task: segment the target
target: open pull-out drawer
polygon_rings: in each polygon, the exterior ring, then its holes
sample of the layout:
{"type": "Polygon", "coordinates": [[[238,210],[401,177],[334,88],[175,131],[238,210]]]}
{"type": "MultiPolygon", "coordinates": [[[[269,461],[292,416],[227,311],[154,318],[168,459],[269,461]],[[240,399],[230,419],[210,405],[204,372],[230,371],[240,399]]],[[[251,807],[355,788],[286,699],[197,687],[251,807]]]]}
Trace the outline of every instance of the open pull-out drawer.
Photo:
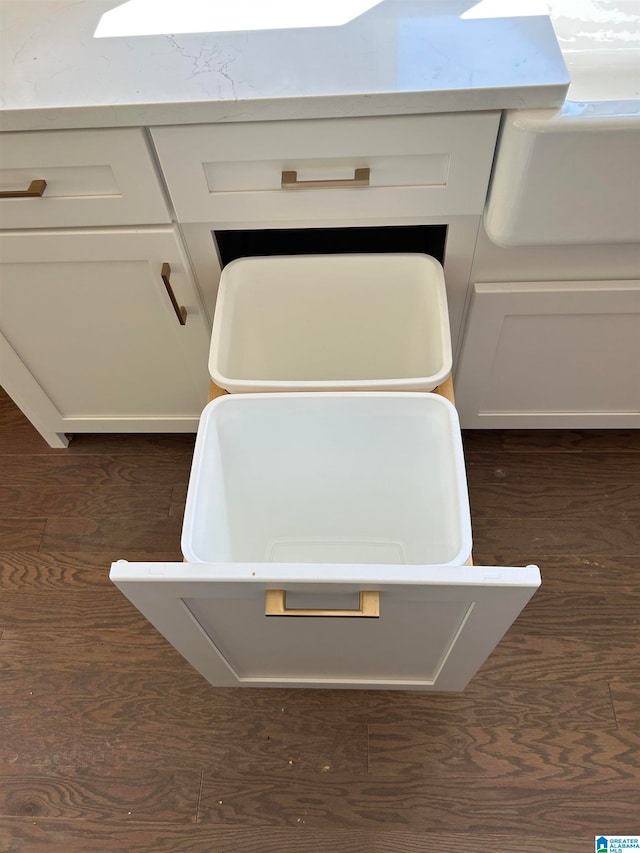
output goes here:
{"type": "Polygon", "coordinates": [[[231,566],[218,563],[130,563],[122,560],[111,565],[111,580],[172,645],[214,686],[389,689],[453,691],[463,690],[540,585],[539,568],[492,568],[477,566],[368,566],[274,563],[267,567],[249,563],[231,566]]]}

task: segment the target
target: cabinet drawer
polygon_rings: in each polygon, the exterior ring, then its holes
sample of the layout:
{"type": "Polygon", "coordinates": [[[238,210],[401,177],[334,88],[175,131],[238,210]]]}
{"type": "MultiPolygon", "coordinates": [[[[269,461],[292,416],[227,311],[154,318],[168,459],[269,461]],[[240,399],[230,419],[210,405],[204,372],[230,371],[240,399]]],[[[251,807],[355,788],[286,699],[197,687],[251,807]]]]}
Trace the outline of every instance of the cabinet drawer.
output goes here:
{"type": "Polygon", "coordinates": [[[157,128],[151,132],[179,219],[185,222],[212,221],[221,227],[264,222],[285,225],[335,221],[385,221],[402,218],[417,220],[430,216],[481,213],[484,203],[500,114],[490,113],[267,122],[157,128]]]}
{"type": "Polygon", "coordinates": [[[0,228],[39,228],[93,225],[154,224],[170,222],[170,216],[143,131],[139,129],[95,130],[4,134],[0,136],[0,193],[25,191],[35,181],[47,182],[41,196],[0,198],[0,228]]]}
{"type": "Polygon", "coordinates": [[[123,560],[112,564],[110,578],[120,590],[196,670],[215,686],[252,687],[462,691],[541,584],[538,567],[455,567],[411,565],[361,567],[353,565],[306,563],[269,563],[256,574],[254,563],[232,568],[226,563],[128,563],[123,560]],[[363,590],[372,593],[379,610],[364,618],[354,609],[363,590]],[[274,592],[286,609],[277,611],[269,605],[274,592]]]}

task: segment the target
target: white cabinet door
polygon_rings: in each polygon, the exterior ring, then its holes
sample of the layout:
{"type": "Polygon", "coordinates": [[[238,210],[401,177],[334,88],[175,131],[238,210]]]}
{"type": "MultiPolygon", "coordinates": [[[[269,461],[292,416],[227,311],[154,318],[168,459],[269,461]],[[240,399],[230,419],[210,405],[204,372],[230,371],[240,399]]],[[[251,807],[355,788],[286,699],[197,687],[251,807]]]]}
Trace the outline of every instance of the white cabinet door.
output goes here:
{"type": "Polygon", "coordinates": [[[640,426],[640,280],[623,281],[533,282],[476,284],[473,289],[460,358],[455,373],[456,401],[462,426],[466,428],[623,428],[640,426]]]}
{"type": "Polygon", "coordinates": [[[110,579],[157,629],[211,684],[218,686],[393,689],[456,691],[464,688],[541,584],[538,567],[510,568],[415,566],[390,567],[282,564],[270,566],[179,563],[129,563],[122,561],[112,564],[110,579]],[[265,615],[267,591],[284,591],[291,614],[265,615]],[[359,593],[365,589],[378,605],[378,616],[359,615],[359,593]],[[322,610],[322,615],[304,615],[307,610],[322,610]]]}
{"type": "Polygon", "coordinates": [[[172,227],[138,230],[91,230],[55,232],[8,232],[0,236],[0,382],[52,446],[65,446],[64,432],[194,432],[207,395],[208,377],[206,367],[210,332],[178,236],[172,227]],[[186,309],[186,323],[181,325],[162,277],[164,263],[170,266],[169,280],[178,306],[186,309]]]}

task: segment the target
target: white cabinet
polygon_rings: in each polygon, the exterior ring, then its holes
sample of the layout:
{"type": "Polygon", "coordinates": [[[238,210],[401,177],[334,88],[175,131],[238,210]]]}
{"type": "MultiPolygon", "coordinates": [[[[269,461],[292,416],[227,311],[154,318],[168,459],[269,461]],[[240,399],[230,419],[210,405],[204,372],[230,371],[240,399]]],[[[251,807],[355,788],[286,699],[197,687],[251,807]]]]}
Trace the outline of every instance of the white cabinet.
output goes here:
{"type": "Polygon", "coordinates": [[[129,563],[122,561],[112,564],[111,580],[197,671],[215,686],[392,689],[431,691],[462,691],[540,585],[538,567],[512,568],[413,566],[374,567],[276,564],[258,569],[254,563],[233,567],[207,563],[129,563]]]}
{"type": "Polygon", "coordinates": [[[145,133],[142,128],[129,128],[0,134],[0,228],[59,228],[63,227],[169,223],[172,219],[148,149],[145,133]],[[24,196],[33,182],[39,183],[40,195],[24,196]]]}
{"type": "Polygon", "coordinates": [[[19,231],[0,234],[0,382],[52,446],[65,446],[67,432],[195,432],[208,387],[207,361],[209,330],[186,258],[174,226],[132,230],[19,231]],[[186,309],[186,322],[181,325],[162,277],[164,271],[178,304],[186,309]]]}
{"type": "Polygon", "coordinates": [[[463,344],[456,368],[457,399],[463,427],[510,428],[619,428],[640,426],[640,192],[640,116],[630,113],[622,102],[567,104],[560,111],[538,110],[513,111],[504,115],[486,209],[475,249],[463,344]]]}
{"type": "Polygon", "coordinates": [[[194,431],[207,391],[208,322],[176,226],[171,225],[171,215],[143,128],[0,134],[1,165],[0,174],[0,286],[0,382],[51,446],[66,446],[66,432],[194,431]],[[186,323],[181,325],[163,278],[163,266],[178,305],[186,307],[186,323]]]}
{"type": "Polygon", "coordinates": [[[561,281],[476,283],[473,288],[462,348],[455,375],[457,403],[462,425],[468,428],[541,428],[640,427],[640,280],[615,281],[561,281]]]}

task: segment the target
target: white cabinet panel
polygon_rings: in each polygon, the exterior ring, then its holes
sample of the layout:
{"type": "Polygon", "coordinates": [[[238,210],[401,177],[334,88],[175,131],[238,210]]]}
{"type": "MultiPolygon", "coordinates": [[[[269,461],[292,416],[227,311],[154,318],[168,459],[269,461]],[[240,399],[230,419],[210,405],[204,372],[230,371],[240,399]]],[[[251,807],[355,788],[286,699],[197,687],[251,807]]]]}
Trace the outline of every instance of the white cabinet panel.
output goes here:
{"type": "Polygon", "coordinates": [[[422,218],[438,215],[480,214],[484,204],[500,113],[489,113],[291,121],[153,128],[152,135],[177,213],[182,222],[214,222],[220,227],[263,222],[270,226],[355,220],[422,218]],[[330,186],[332,181],[353,181],[356,169],[368,169],[367,186],[330,186]],[[283,172],[295,172],[303,188],[283,189],[283,172]],[[311,188],[305,182],[320,182],[311,188]]]}
{"type": "Polygon", "coordinates": [[[137,231],[12,232],[1,235],[0,327],[4,352],[0,360],[0,380],[47,438],[66,432],[95,431],[195,431],[208,386],[207,363],[209,331],[187,263],[173,227],[137,231]],[[186,325],[180,325],[161,276],[163,262],[171,266],[170,282],[178,304],[186,307],[186,325]]]}
{"type": "Polygon", "coordinates": [[[15,228],[54,228],[74,226],[91,226],[169,223],[171,218],[143,129],[133,128],[0,134],[0,191],[23,191],[35,180],[44,180],[47,184],[40,198],[0,198],[0,227],[4,229],[15,228]]]}
{"type": "Polygon", "coordinates": [[[478,284],[474,286],[460,358],[455,373],[457,405],[463,427],[514,428],[537,427],[640,427],[640,280],[627,281],[533,282],[478,284]]]}
{"type": "Polygon", "coordinates": [[[207,681],[217,686],[448,690],[462,690],[500,640],[540,584],[538,567],[510,568],[415,566],[374,567],[300,564],[274,564],[268,569],[254,565],[128,563],[123,561],[112,564],[111,580],[207,681]],[[325,610],[323,615],[265,615],[266,592],[284,588],[288,607],[325,610]],[[378,592],[379,617],[327,615],[327,609],[356,610],[361,589],[378,592]]]}

